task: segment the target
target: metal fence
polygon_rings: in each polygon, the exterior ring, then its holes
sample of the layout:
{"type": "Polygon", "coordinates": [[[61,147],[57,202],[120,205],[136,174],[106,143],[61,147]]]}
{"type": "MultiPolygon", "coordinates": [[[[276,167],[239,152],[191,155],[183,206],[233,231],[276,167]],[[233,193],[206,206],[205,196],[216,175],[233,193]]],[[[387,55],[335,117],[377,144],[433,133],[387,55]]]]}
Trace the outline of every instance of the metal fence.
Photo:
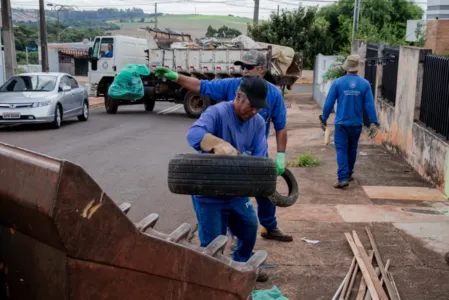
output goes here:
{"type": "Polygon", "coordinates": [[[385,47],[383,50],[382,56],[383,70],[381,91],[383,98],[388,102],[395,105],[398,73],[399,59],[399,48],[385,47]]]}
{"type": "Polygon", "coordinates": [[[370,83],[373,94],[374,96],[375,92],[375,88],[377,72],[378,47],[378,44],[374,44],[370,43],[367,46],[366,58],[365,69],[365,79],[367,79],[370,83]]]}
{"type": "Polygon", "coordinates": [[[432,55],[428,55],[425,59],[422,96],[421,100],[420,119],[425,125],[431,128],[449,140],[449,58],[432,55]]]}

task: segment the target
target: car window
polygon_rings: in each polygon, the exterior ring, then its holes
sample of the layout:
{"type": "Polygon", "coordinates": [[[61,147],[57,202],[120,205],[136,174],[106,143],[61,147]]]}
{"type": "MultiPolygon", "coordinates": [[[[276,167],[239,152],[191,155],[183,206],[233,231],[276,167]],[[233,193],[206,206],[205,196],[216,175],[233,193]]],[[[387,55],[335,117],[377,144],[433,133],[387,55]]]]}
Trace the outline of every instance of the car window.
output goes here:
{"type": "Polygon", "coordinates": [[[102,38],[100,46],[100,56],[103,57],[112,58],[113,56],[113,47],[114,39],[112,38],[102,38]]]}
{"type": "Polygon", "coordinates": [[[0,92],[13,92],[36,91],[53,91],[56,85],[57,77],[49,75],[19,75],[11,77],[0,89],[0,92]]]}
{"type": "Polygon", "coordinates": [[[78,88],[79,87],[77,82],[73,77],[69,77],[70,85],[72,89],[78,88]]]}

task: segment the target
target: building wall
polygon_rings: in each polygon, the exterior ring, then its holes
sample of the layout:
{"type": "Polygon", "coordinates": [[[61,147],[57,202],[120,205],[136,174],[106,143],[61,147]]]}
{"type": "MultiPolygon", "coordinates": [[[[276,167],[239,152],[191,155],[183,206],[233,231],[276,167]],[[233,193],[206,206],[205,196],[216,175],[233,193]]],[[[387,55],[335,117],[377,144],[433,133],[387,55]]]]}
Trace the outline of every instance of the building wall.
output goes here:
{"type": "Polygon", "coordinates": [[[449,54],[449,20],[428,20],[427,23],[426,44],[426,48],[432,49],[434,53],[439,54],[449,54]]]}
{"type": "MultiPolygon", "coordinates": [[[[375,142],[383,145],[389,150],[404,157],[411,166],[424,178],[433,183],[449,197],[449,166],[448,168],[449,145],[446,141],[439,137],[423,126],[416,122],[418,112],[421,101],[422,80],[423,72],[423,63],[425,55],[430,52],[426,49],[411,47],[401,47],[399,61],[398,77],[395,107],[383,100],[380,92],[376,93],[376,109],[381,127],[380,132],[376,137],[375,142]]],[[[380,65],[377,70],[378,74],[376,84],[378,87],[382,80],[382,66],[380,65]]]]}
{"type": "Polygon", "coordinates": [[[322,107],[324,106],[325,100],[332,84],[333,80],[324,81],[323,75],[327,72],[329,68],[337,62],[337,56],[326,56],[318,54],[315,60],[314,72],[313,95],[314,100],[322,107]]]}

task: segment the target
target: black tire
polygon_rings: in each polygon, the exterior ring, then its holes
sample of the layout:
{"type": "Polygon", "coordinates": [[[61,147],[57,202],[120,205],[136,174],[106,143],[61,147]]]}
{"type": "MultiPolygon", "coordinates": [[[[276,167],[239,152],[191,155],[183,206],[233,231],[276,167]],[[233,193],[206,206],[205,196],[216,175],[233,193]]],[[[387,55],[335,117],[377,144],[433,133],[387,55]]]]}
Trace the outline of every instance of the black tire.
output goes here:
{"type": "Polygon", "coordinates": [[[270,201],[276,206],[281,207],[288,207],[294,204],[297,200],[299,196],[299,191],[298,184],[294,175],[290,170],[286,168],[284,173],[280,176],[286,181],[289,191],[289,192],[288,196],[283,196],[276,191],[273,195],[269,197],[270,201]]]}
{"type": "Polygon", "coordinates": [[[78,116],[78,120],[81,121],[87,121],[89,117],[89,107],[88,102],[86,99],[83,104],[83,109],[82,114],[78,116]]]}
{"type": "Polygon", "coordinates": [[[169,163],[168,174],[168,185],[171,192],[177,194],[181,194],[207,196],[213,197],[218,196],[228,196],[253,197],[257,196],[266,197],[273,195],[276,189],[276,166],[273,160],[265,157],[237,156],[232,156],[208,154],[180,154],[171,159],[169,163]]]}
{"type": "Polygon", "coordinates": [[[107,84],[106,89],[104,93],[104,99],[105,109],[108,114],[115,114],[117,113],[119,104],[118,101],[109,96],[108,92],[110,84],[107,84]]]}
{"type": "Polygon", "coordinates": [[[211,100],[209,96],[201,96],[198,94],[188,91],[190,92],[187,92],[184,98],[184,108],[187,115],[191,118],[199,118],[202,113],[211,105],[211,100]]]}
{"type": "Polygon", "coordinates": [[[145,111],[150,111],[150,112],[154,110],[156,100],[155,97],[154,92],[154,88],[150,87],[145,87],[144,96],[144,103],[145,111]]]}
{"type": "Polygon", "coordinates": [[[51,123],[51,127],[54,129],[59,129],[62,125],[63,116],[62,111],[62,107],[58,104],[55,109],[54,118],[53,122],[51,123]]]}

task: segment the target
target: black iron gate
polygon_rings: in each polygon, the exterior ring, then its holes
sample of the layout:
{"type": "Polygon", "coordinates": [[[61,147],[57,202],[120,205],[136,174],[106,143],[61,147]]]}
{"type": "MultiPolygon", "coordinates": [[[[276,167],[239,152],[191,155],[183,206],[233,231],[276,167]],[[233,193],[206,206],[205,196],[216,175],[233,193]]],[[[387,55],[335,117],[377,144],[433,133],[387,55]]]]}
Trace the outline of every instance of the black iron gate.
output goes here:
{"type": "Polygon", "coordinates": [[[365,66],[365,79],[367,79],[370,83],[373,94],[374,96],[375,92],[375,87],[377,74],[377,70],[378,48],[378,44],[369,43],[368,45],[367,43],[366,59],[365,66]]]}
{"type": "Polygon", "coordinates": [[[443,135],[447,139],[449,139],[449,58],[432,55],[428,55],[425,59],[421,105],[420,112],[420,120],[427,126],[435,130],[439,134],[443,135]]]}
{"type": "Polygon", "coordinates": [[[383,65],[382,82],[381,90],[383,98],[388,102],[395,105],[398,73],[399,59],[399,52],[400,54],[399,48],[389,47],[388,46],[383,49],[382,58],[383,65]]]}

